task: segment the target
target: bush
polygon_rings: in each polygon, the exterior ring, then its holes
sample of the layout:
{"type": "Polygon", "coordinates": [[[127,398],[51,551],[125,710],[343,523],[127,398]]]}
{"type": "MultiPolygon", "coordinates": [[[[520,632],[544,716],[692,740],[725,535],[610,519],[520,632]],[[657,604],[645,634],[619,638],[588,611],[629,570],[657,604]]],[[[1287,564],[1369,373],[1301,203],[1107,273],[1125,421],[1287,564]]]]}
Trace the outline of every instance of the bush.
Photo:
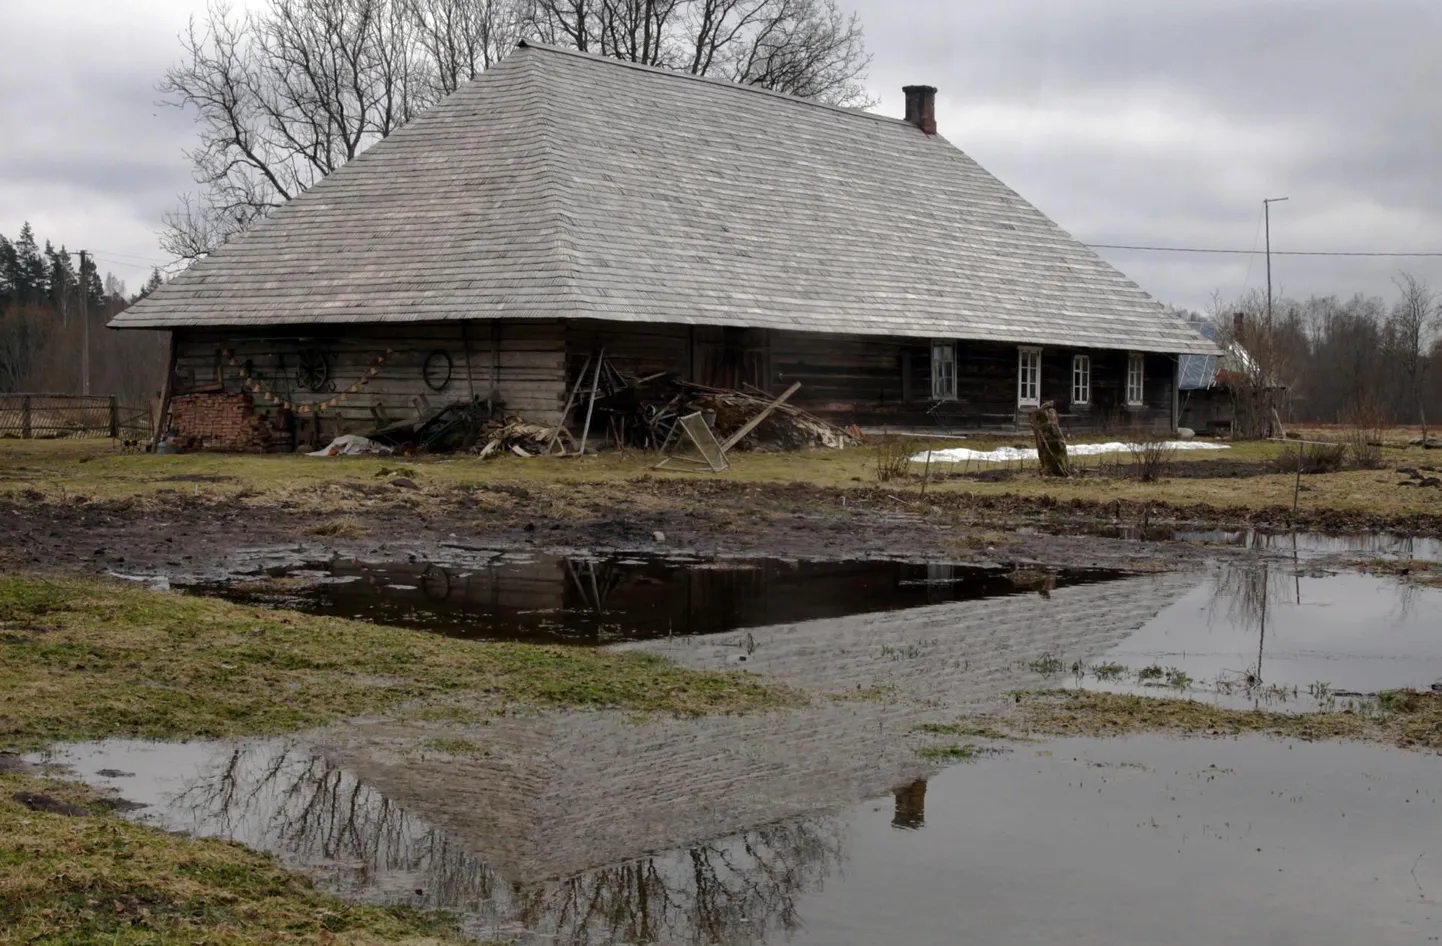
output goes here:
{"type": "Polygon", "coordinates": [[[1342,436],[1342,440],[1351,456],[1353,464],[1359,469],[1380,469],[1383,465],[1382,434],[1380,412],[1359,409],[1348,412],[1342,419],[1346,427],[1342,436]]]}
{"type": "Polygon", "coordinates": [[[1347,443],[1327,442],[1309,442],[1295,445],[1287,444],[1275,462],[1277,472],[1296,473],[1300,462],[1300,472],[1304,474],[1313,474],[1337,472],[1342,469],[1348,450],[1347,443]]]}
{"type": "Polygon", "coordinates": [[[911,473],[911,459],[921,448],[918,441],[908,438],[884,438],[875,445],[873,456],[878,481],[885,482],[906,478],[911,473]]]}
{"type": "Polygon", "coordinates": [[[1133,460],[1131,472],[1133,476],[1142,482],[1153,482],[1161,478],[1169,469],[1176,452],[1175,448],[1168,446],[1165,441],[1144,438],[1139,442],[1133,443],[1128,448],[1133,460]]]}

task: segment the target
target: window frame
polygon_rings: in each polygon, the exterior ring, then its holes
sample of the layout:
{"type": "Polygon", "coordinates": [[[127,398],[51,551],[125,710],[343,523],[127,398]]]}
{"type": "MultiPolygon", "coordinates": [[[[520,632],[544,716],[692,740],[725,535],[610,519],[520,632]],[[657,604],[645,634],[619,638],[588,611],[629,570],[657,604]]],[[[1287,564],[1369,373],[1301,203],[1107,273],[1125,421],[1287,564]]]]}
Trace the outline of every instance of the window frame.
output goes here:
{"type": "Polygon", "coordinates": [[[1078,406],[1089,406],[1091,402],[1092,380],[1092,373],[1090,356],[1086,354],[1074,354],[1072,361],[1071,394],[1071,404],[1078,406]]]}
{"type": "Polygon", "coordinates": [[[930,351],[931,400],[936,401],[957,400],[958,376],[957,347],[955,341],[931,340],[930,351]],[[943,366],[950,366],[949,378],[943,377],[943,373],[938,370],[943,366]],[[938,352],[944,352],[946,357],[938,358],[938,352]],[[948,380],[950,384],[938,384],[948,380]]]}
{"type": "Polygon", "coordinates": [[[1018,346],[1016,389],[1018,407],[1039,407],[1041,402],[1040,384],[1041,378],[1041,360],[1042,348],[1033,346],[1018,346]],[[1030,374],[1031,397],[1027,397],[1028,373],[1030,374]]]}
{"type": "Polygon", "coordinates": [[[1145,354],[1141,352],[1129,352],[1126,371],[1125,402],[1128,407],[1145,407],[1145,354]]]}

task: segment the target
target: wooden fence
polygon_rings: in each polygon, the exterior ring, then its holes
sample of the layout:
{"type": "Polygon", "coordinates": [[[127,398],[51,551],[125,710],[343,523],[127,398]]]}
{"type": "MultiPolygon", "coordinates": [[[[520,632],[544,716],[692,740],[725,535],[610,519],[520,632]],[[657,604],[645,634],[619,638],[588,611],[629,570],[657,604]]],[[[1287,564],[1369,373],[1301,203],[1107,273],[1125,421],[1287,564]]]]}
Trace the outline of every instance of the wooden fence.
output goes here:
{"type": "Polygon", "coordinates": [[[148,438],[154,429],[150,407],[131,407],[119,404],[115,396],[14,393],[0,395],[0,437],[34,439],[105,437],[148,438]]]}

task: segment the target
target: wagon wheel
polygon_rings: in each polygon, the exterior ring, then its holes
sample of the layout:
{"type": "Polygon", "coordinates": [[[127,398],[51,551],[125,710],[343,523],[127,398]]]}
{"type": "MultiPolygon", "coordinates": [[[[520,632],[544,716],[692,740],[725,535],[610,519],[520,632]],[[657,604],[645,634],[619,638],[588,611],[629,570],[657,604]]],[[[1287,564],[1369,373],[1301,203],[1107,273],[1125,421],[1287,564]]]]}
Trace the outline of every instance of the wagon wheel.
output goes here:
{"type": "Polygon", "coordinates": [[[318,349],[303,349],[298,352],[299,361],[295,378],[298,386],[313,392],[318,392],[324,389],[329,379],[329,369],[324,352],[318,349]]]}
{"type": "Polygon", "coordinates": [[[427,387],[436,392],[442,391],[449,383],[452,377],[453,364],[450,355],[446,351],[438,349],[433,351],[427,356],[423,368],[423,378],[427,387]]]}

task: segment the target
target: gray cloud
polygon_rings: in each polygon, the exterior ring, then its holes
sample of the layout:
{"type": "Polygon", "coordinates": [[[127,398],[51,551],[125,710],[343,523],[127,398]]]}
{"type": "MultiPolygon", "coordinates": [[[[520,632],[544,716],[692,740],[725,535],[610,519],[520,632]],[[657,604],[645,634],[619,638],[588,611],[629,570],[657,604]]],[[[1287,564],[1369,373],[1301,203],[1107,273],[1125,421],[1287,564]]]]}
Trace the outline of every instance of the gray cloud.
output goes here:
{"type": "MultiPolygon", "coordinates": [[[[1263,196],[1289,196],[1274,212],[1275,248],[1442,251],[1442,179],[1435,171],[1442,135],[1442,5],[1432,0],[1152,0],[852,0],[860,11],[874,58],[871,86],[885,112],[900,113],[900,85],[921,80],[938,86],[941,133],[1086,242],[1249,248],[1254,244],[1263,196]]],[[[197,5],[183,0],[70,0],[64,3],[0,4],[0,230],[12,234],[26,218],[50,238],[109,252],[106,263],[133,284],[161,254],[154,239],[162,215],[191,184],[181,150],[192,142],[188,116],[156,105],[155,83],[178,52],[176,35],[197,5]]],[[[1202,307],[1215,289],[1228,296],[1262,284],[1262,260],[1102,250],[1103,254],[1160,299],[1202,307]]],[[[1274,258],[1276,284],[1290,293],[1390,293],[1390,277],[1403,266],[1442,285],[1442,260],[1386,260],[1274,258]]]]}

